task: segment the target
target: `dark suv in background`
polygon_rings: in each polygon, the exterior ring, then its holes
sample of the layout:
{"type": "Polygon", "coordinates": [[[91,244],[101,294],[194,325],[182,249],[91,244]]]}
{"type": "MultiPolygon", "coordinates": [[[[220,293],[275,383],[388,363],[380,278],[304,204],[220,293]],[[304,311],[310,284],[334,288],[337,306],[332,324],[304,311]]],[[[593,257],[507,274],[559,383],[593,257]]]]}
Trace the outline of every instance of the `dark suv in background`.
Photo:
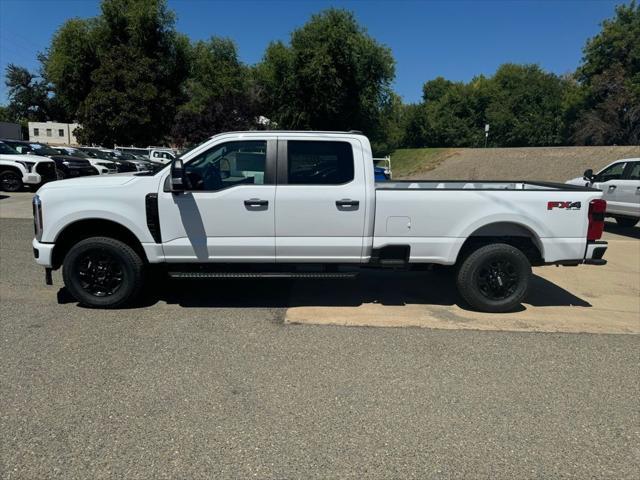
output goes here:
{"type": "Polygon", "coordinates": [[[61,154],[58,150],[41,143],[12,140],[6,140],[7,144],[22,154],[30,154],[48,157],[55,161],[59,178],[70,178],[82,176],[95,175],[99,173],[97,169],[92,166],[88,160],[68,155],[61,154]]]}

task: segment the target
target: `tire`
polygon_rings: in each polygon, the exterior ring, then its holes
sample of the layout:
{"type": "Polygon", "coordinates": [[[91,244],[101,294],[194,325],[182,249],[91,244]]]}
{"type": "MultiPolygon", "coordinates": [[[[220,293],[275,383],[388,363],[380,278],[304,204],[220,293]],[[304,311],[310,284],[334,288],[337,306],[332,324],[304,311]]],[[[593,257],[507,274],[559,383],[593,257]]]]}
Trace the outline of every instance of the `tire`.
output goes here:
{"type": "Polygon", "coordinates": [[[519,249],[507,244],[497,243],[483,246],[474,251],[463,259],[458,269],[456,281],[459,293],[470,306],[479,311],[495,313],[509,312],[519,305],[527,292],[531,273],[531,264],[527,257],[519,249]]]}
{"type": "Polygon", "coordinates": [[[615,220],[618,226],[624,228],[629,228],[633,227],[637,224],[639,220],[635,218],[629,217],[615,217],[615,220]]]}
{"type": "Polygon", "coordinates": [[[81,305],[94,308],[117,308],[134,299],[141,290],[144,279],[144,263],[140,256],[128,245],[118,240],[107,237],[92,237],[83,240],[74,245],[67,254],[63,263],[63,279],[66,287],[71,294],[81,305]]]}
{"type": "Polygon", "coordinates": [[[0,172],[0,189],[7,192],[17,192],[23,189],[24,185],[23,184],[21,175],[12,170],[5,170],[0,172]]]}

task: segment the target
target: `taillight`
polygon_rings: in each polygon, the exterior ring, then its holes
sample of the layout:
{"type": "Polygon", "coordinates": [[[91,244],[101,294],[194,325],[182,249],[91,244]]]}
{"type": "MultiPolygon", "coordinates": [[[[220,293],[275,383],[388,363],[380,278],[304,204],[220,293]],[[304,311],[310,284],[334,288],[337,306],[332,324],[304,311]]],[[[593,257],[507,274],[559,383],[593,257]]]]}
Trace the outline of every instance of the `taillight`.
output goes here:
{"type": "Polygon", "coordinates": [[[594,241],[600,239],[602,235],[604,227],[604,223],[606,208],[606,201],[601,199],[591,200],[589,205],[588,218],[589,224],[588,222],[587,241],[594,241]]]}

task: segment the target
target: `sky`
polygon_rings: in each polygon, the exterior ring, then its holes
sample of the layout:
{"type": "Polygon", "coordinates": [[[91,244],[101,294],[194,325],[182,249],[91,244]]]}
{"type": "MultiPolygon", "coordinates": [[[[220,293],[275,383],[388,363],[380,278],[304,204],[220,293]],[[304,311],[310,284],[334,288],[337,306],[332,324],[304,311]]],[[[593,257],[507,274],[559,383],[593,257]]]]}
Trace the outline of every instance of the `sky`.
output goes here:
{"type": "MultiPolygon", "coordinates": [[[[579,65],[585,41],[599,31],[602,20],[614,16],[615,4],[628,3],[623,0],[503,0],[499,1],[361,0],[344,1],[308,0],[251,0],[169,0],[169,6],[177,15],[176,28],[195,40],[218,36],[229,37],[236,42],[241,60],[248,64],[259,62],[268,43],[273,40],[288,41],[291,32],[305,23],[311,15],[329,7],[345,8],[354,12],[359,23],[379,42],[390,48],[396,61],[396,76],[394,88],[406,102],[420,102],[423,83],[438,76],[457,81],[467,81],[479,74],[491,75],[499,65],[506,62],[539,64],[545,70],[560,74],[571,72],[579,65]]],[[[46,50],[54,32],[69,18],[99,15],[99,0],[0,0],[0,69],[4,72],[7,64],[14,63],[34,70],[38,68],[37,53],[46,50]]],[[[6,103],[6,88],[3,81],[0,87],[0,103],[6,103]]]]}

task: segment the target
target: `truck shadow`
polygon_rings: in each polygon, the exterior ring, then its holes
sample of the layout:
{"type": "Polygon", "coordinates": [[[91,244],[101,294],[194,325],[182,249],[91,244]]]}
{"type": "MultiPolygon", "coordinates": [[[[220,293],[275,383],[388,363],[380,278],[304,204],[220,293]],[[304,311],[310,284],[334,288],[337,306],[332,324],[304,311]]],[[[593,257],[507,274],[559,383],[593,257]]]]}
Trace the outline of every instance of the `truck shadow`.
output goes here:
{"type": "MultiPolygon", "coordinates": [[[[399,306],[410,304],[457,305],[464,309],[470,309],[457,293],[453,277],[450,273],[428,272],[381,272],[371,271],[349,280],[297,279],[249,279],[175,280],[155,281],[138,302],[127,308],[141,308],[150,306],[160,301],[188,308],[285,308],[305,306],[357,306],[368,303],[399,306]]],[[[570,306],[591,307],[591,304],[544,278],[534,275],[525,303],[535,307],[558,306],[570,306]]],[[[524,310],[525,306],[521,305],[518,310],[524,310]]]]}
{"type": "Polygon", "coordinates": [[[640,226],[630,227],[625,228],[621,227],[614,223],[607,221],[604,228],[606,232],[630,238],[635,239],[640,239],[640,226]]]}

